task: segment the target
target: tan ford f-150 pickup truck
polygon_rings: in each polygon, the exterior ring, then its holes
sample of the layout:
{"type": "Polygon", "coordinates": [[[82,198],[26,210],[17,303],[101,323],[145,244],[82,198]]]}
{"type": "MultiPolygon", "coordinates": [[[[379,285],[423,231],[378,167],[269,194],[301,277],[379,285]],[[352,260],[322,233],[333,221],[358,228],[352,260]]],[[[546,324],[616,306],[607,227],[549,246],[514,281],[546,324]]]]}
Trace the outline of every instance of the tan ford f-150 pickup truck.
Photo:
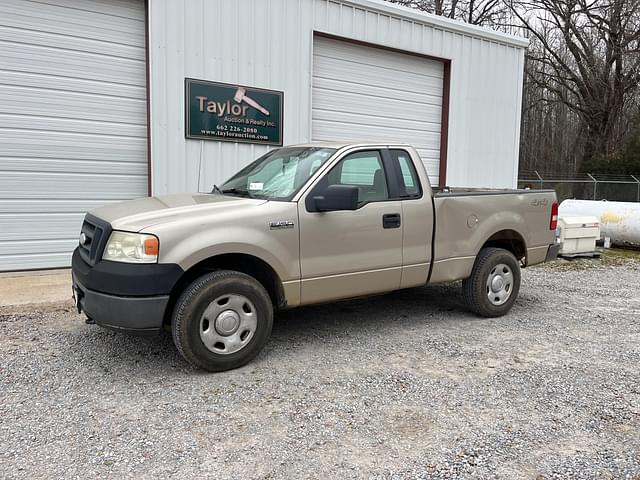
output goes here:
{"type": "Polygon", "coordinates": [[[406,145],[349,144],[322,143],[273,149],[208,194],[179,194],[139,199],[101,207],[86,215],[72,262],[74,296],[78,309],[100,326],[133,333],[154,333],[170,328],[178,350],[188,361],[211,372],[232,369],[247,363],[262,349],[271,333],[274,311],[459,279],[469,308],[478,315],[492,317],[503,315],[512,307],[520,289],[520,268],[556,258],[558,249],[555,240],[557,209],[555,192],[515,190],[452,190],[434,193],[421,160],[413,148],[406,145]]]}

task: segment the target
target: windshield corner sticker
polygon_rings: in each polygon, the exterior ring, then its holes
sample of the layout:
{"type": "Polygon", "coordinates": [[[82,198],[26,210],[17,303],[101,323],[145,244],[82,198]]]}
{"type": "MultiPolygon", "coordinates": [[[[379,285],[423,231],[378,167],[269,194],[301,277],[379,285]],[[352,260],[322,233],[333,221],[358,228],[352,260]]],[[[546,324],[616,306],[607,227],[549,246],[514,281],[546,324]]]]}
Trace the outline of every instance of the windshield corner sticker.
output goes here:
{"type": "Polygon", "coordinates": [[[282,146],[284,92],[187,78],[185,82],[185,119],[186,123],[185,138],[251,143],[282,146]]]}
{"type": "Polygon", "coordinates": [[[264,186],[264,183],[260,182],[251,182],[249,185],[249,190],[252,191],[259,190],[263,190],[264,186]]]}

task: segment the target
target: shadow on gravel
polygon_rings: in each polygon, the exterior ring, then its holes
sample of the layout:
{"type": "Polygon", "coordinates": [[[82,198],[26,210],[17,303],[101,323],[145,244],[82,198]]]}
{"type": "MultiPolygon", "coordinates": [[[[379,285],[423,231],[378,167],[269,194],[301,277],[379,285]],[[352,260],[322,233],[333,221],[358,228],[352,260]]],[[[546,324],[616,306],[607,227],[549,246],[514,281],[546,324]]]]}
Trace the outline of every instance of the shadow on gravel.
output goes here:
{"type": "Polygon", "coordinates": [[[459,292],[459,283],[409,289],[381,295],[299,308],[279,313],[276,317],[272,337],[276,339],[281,336],[302,334],[311,327],[314,331],[323,330],[333,333],[341,331],[357,332],[374,328],[378,330],[388,327],[391,322],[401,321],[403,326],[424,325],[426,318],[430,322],[444,322],[469,316],[459,292]]]}
{"type": "Polygon", "coordinates": [[[167,332],[152,336],[136,336],[110,331],[94,325],[89,325],[77,341],[88,344],[83,352],[70,352],[71,355],[82,355],[88,364],[93,364],[101,369],[112,368],[116,370],[123,367],[128,370],[137,370],[141,367],[147,372],[151,370],[158,372],[179,369],[190,370],[190,365],[180,355],[174,345],[171,335],[167,332]]]}
{"type": "MultiPolygon", "coordinates": [[[[272,336],[265,350],[256,360],[260,363],[277,355],[280,348],[293,340],[297,343],[311,346],[315,343],[325,343],[325,337],[347,335],[366,335],[368,331],[375,331],[379,334],[400,327],[406,329],[421,328],[427,323],[431,324],[474,319],[465,309],[459,294],[459,284],[422,287],[382,295],[315,306],[303,307],[277,314],[274,323],[272,336]]],[[[146,375],[150,372],[169,374],[177,372],[204,373],[192,367],[179,355],[168,332],[164,332],[158,336],[131,336],[103,329],[97,326],[83,324],[71,334],[76,337],[69,343],[65,342],[60,346],[66,350],[65,354],[75,358],[87,367],[104,371],[125,371],[133,377],[146,375]]]]}

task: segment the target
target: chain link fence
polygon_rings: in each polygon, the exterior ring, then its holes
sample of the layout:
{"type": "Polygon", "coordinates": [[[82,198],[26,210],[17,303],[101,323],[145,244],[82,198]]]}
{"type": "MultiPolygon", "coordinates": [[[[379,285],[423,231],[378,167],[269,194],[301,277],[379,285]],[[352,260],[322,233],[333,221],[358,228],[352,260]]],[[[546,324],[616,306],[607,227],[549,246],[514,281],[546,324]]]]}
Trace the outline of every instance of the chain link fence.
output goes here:
{"type": "Polygon", "coordinates": [[[536,171],[525,171],[520,172],[518,183],[518,188],[543,189],[555,189],[559,202],[568,199],[622,201],[629,202],[640,202],[640,175],[624,175],[580,173],[576,174],[547,174],[536,171]]]}

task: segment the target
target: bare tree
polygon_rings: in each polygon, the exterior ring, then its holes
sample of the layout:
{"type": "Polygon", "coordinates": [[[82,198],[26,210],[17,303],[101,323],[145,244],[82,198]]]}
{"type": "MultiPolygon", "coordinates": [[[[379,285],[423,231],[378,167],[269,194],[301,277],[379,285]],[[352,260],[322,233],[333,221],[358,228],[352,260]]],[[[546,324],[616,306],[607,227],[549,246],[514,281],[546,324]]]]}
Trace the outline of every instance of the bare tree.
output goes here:
{"type": "Polygon", "coordinates": [[[614,159],[631,127],[631,116],[637,113],[640,73],[640,0],[516,0],[509,4],[510,10],[532,36],[533,42],[528,55],[527,80],[539,95],[538,102],[562,104],[578,119],[582,154],[579,162],[582,167],[599,158],[614,159]]]}
{"type": "Polygon", "coordinates": [[[481,25],[495,27],[499,27],[504,24],[504,20],[508,10],[502,0],[387,0],[387,1],[420,10],[437,15],[459,20],[476,25],[481,25]]]}
{"type": "Polygon", "coordinates": [[[543,53],[543,49],[533,37],[526,58],[525,69],[521,137],[520,162],[520,170],[534,170],[559,173],[574,173],[582,162],[584,138],[581,118],[563,99],[569,99],[572,93],[564,87],[555,85],[549,88],[548,75],[553,75],[555,71],[547,62],[541,62],[537,60],[543,53]]]}
{"type": "Polygon", "coordinates": [[[623,149],[640,131],[640,0],[387,0],[394,3],[469,23],[529,37],[531,41],[526,57],[523,105],[520,168],[533,169],[570,173],[592,167],[597,163],[615,171],[623,149]]]}

